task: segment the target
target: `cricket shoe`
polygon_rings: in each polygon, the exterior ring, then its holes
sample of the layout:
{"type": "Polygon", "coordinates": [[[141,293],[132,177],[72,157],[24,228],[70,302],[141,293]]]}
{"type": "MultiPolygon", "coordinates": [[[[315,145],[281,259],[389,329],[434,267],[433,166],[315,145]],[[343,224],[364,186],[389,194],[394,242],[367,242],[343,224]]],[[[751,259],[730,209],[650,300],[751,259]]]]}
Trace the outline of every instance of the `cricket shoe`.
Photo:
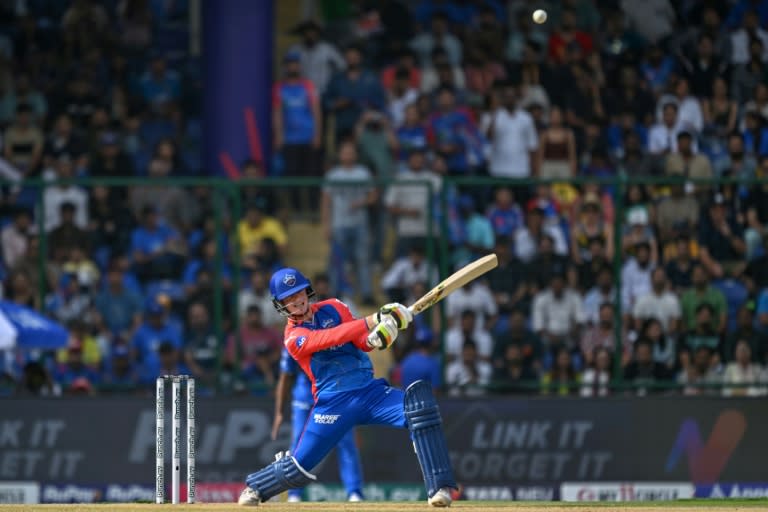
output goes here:
{"type": "Polygon", "coordinates": [[[349,503],[350,502],[362,502],[363,498],[361,494],[357,492],[351,492],[348,498],[349,503]]]}
{"type": "Polygon", "coordinates": [[[243,506],[257,506],[260,504],[261,500],[258,492],[250,487],[245,487],[241,493],[238,499],[238,505],[243,506]]]}
{"type": "Polygon", "coordinates": [[[302,500],[301,496],[297,495],[293,495],[289,494],[287,498],[287,502],[292,503],[297,503],[302,501],[302,500]]]}
{"type": "Polygon", "coordinates": [[[428,498],[428,504],[434,507],[448,507],[451,505],[452,501],[450,489],[446,487],[439,489],[432,497],[428,498]]]}

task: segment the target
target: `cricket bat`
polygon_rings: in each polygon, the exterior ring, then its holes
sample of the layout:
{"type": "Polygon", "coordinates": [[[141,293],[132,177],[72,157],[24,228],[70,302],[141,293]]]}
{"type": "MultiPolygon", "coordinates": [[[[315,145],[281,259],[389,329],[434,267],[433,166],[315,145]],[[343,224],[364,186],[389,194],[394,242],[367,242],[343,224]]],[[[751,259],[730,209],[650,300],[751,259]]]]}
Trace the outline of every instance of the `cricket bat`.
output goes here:
{"type": "Polygon", "coordinates": [[[429,308],[456,290],[482,275],[497,267],[498,263],[496,254],[489,254],[470,263],[457,271],[438,284],[408,308],[415,315],[420,313],[429,308]]]}

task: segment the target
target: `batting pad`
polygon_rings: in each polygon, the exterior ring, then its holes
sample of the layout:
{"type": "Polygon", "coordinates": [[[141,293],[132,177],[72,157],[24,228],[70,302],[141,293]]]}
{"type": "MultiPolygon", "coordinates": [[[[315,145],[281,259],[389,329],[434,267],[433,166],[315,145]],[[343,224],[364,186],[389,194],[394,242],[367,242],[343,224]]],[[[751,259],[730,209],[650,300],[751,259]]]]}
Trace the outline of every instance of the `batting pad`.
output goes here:
{"type": "Polygon", "coordinates": [[[288,489],[304,487],[309,483],[316,480],[316,476],[308,472],[298,463],[294,457],[286,454],[284,457],[281,451],[276,461],[257,472],[251,474],[245,479],[248,486],[257,491],[262,502],[288,489]]]}
{"type": "Polygon", "coordinates": [[[427,381],[419,380],[410,385],[405,391],[404,406],[405,415],[414,445],[415,451],[421,467],[428,496],[432,497],[439,489],[444,487],[457,488],[451,467],[447,444],[442,427],[442,422],[437,402],[427,381]]]}

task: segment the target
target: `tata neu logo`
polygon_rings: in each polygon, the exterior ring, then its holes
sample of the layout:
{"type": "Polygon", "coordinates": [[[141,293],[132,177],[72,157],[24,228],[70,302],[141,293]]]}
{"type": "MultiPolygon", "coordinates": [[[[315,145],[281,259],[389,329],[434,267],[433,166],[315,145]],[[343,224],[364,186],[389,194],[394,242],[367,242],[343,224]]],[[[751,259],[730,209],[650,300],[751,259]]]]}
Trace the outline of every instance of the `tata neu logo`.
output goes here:
{"type": "Polygon", "coordinates": [[[741,412],[734,410],[726,410],[719,415],[705,444],[698,423],[693,419],[686,419],[680,427],[676,440],[668,457],[665,470],[669,472],[674,470],[683,454],[687,457],[690,478],[692,482],[700,484],[711,484],[717,482],[729,459],[741,440],[746,430],[747,424],[745,417],[741,412]]]}

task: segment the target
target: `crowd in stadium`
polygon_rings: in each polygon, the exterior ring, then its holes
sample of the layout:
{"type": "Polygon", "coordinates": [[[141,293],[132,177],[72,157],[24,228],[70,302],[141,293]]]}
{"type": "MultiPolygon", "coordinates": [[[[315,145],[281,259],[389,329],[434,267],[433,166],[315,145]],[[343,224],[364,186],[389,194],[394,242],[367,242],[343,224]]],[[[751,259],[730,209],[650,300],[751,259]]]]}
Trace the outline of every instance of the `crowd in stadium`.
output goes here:
{"type": "Polygon", "coordinates": [[[270,272],[289,259],[286,224],[299,217],[317,220],[332,249],[326,274],[314,276],[313,287],[321,297],[340,296],[358,308],[369,308],[386,299],[410,302],[436,282],[438,269],[427,257],[443,250],[450,271],[491,250],[499,256],[499,269],[447,298],[445,327],[421,314],[407,341],[398,342],[390,378],[399,385],[428,376],[441,392],[459,395],[506,392],[600,396],[617,393],[683,392],[762,395],[768,390],[768,186],[754,181],[768,177],[768,0],[536,1],[549,15],[545,25],[532,22],[529,2],[521,0],[322,1],[305,3],[316,12],[293,31],[299,41],[280,57],[273,93],[273,161],[241,163],[243,177],[326,176],[323,190],[242,188],[243,219],[224,218],[225,233],[217,233],[210,188],[155,187],[150,180],[210,173],[200,165],[199,89],[196,62],[176,45],[186,3],[146,0],[49,2],[28,0],[3,4],[11,21],[0,26],[0,123],[3,127],[1,172],[9,184],[2,189],[2,297],[43,311],[71,329],[71,345],[57,354],[5,353],[5,389],[38,394],[146,389],[160,373],[192,373],[203,388],[272,387],[280,353],[282,319],[273,309],[267,288],[270,272]],[[34,209],[39,191],[12,184],[25,177],[64,178],[145,176],[150,185],[133,188],[53,186],[44,189],[43,212],[34,209]],[[238,295],[239,312],[224,300],[221,325],[216,326],[215,278],[227,296],[238,295]],[[493,185],[453,184],[454,176],[499,178],[493,185]],[[627,177],[628,187],[576,179],[627,177]],[[45,276],[38,271],[44,249],[45,276]]]}

